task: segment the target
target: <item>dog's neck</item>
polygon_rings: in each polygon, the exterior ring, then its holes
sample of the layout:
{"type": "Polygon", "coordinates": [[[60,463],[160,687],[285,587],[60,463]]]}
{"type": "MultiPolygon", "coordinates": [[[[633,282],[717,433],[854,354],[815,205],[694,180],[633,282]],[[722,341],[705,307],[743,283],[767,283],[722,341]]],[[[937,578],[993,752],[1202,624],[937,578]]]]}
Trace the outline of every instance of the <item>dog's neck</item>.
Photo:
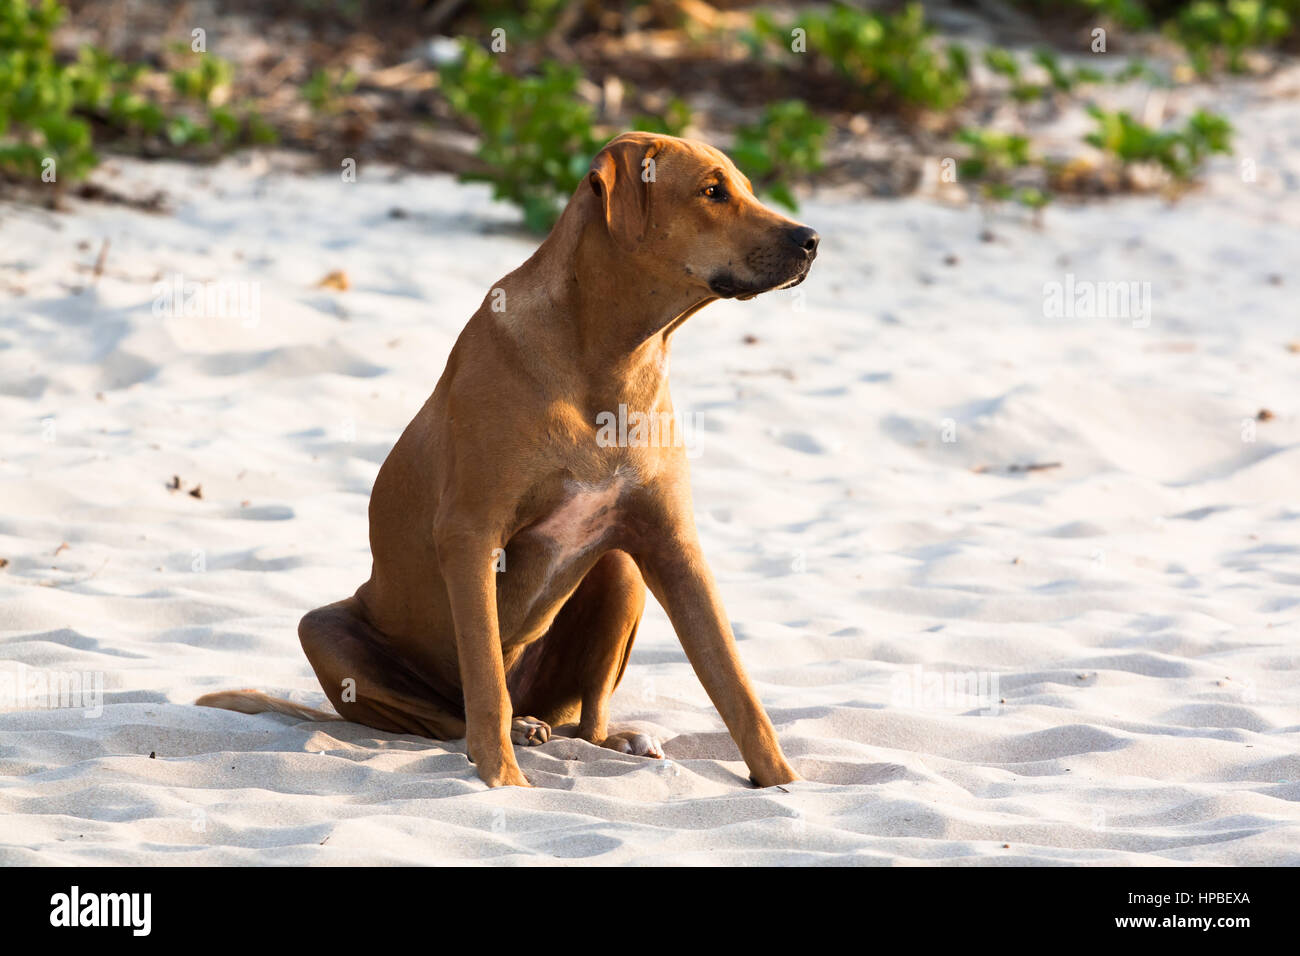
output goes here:
{"type": "Polygon", "coordinates": [[[672,334],[694,313],[717,298],[699,289],[629,269],[630,253],[617,247],[605,225],[597,196],[578,191],[550,235],[521,271],[528,270],[529,280],[541,283],[552,305],[553,320],[564,327],[563,341],[593,393],[623,399],[642,408],[658,407],[666,401],[668,360],[672,334]]]}

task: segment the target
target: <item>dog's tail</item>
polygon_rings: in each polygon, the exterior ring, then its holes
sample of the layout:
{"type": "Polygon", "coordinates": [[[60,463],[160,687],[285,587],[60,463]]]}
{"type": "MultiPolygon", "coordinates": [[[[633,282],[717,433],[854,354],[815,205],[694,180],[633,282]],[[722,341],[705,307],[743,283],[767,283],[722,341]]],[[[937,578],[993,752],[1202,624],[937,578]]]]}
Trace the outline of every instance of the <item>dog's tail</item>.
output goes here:
{"type": "Polygon", "coordinates": [[[252,689],[234,691],[224,691],[206,694],[195,701],[196,705],[230,710],[248,714],[271,712],[283,714],[311,721],[339,721],[344,719],[337,714],[298,704],[286,699],[273,697],[252,689]]]}

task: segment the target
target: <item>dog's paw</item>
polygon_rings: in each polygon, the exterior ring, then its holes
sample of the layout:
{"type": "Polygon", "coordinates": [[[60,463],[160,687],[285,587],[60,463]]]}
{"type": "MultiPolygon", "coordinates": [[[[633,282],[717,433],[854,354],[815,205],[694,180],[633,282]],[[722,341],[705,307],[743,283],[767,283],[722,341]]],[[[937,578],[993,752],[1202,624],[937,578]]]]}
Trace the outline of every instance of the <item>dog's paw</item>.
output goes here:
{"type": "Polygon", "coordinates": [[[511,735],[512,742],[519,746],[537,746],[545,743],[550,739],[551,733],[550,725],[534,717],[515,717],[512,722],[511,735]]]}
{"type": "Polygon", "coordinates": [[[621,753],[660,759],[664,756],[661,743],[656,737],[636,732],[628,731],[610,735],[601,743],[602,747],[621,753]]]}
{"type": "Polygon", "coordinates": [[[479,773],[480,778],[491,788],[510,786],[526,788],[532,788],[531,784],[517,767],[503,769],[495,773],[479,773]]]}

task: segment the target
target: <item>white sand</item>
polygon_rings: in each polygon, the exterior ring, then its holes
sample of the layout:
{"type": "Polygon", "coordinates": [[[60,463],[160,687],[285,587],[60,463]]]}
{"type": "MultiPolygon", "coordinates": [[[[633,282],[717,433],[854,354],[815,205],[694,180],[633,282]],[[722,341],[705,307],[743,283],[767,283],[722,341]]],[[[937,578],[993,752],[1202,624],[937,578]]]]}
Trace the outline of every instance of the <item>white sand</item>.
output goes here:
{"type": "Polygon", "coordinates": [[[657,606],[650,609],[613,709],[615,721],[664,735],[670,762],[643,761],[564,739],[519,754],[535,789],[486,791],[456,743],[191,707],[208,690],[253,686],[315,704],[324,700],[294,636],[302,612],[350,593],[367,576],[366,507],[370,484],[390,445],[433,387],[457,332],[491,284],[530,253],[530,242],[498,228],[515,214],[451,180],[363,169],[359,184],[274,170],[250,156],[212,170],[115,162],[119,182],[162,185],[179,208],[173,217],[84,203],[65,216],[0,203],[0,550],[0,674],[97,671],[106,685],[101,716],[69,708],[0,712],[0,864],[281,863],[1300,863],[1300,499],[1300,356],[1284,347],[1299,336],[1300,112],[1294,100],[1240,117],[1239,155],[1256,159],[1258,181],[1241,183],[1236,160],[1217,160],[1207,189],[1174,207],[1148,198],[1049,210],[1043,232],[1012,216],[993,222],[996,242],[980,242],[981,214],[919,197],[895,203],[810,200],[800,215],[823,233],[822,256],[803,289],[705,309],[677,337],[673,374],[678,405],[703,421],[694,474],[700,529],[749,666],[793,764],[808,780],[785,791],[748,789],[743,765],[657,606]],[[260,282],[261,322],[153,315],[155,277],[180,272],[188,279],[260,282]],[[1151,282],[1152,320],[1046,318],[1043,284],[1075,279],[1151,282]],[[919,670],[919,681],[970,672],[998,683],[994,701],[900,695],[919,670]],[[1062,467],[1027,474],[972,470],[1034,461],[1062,467]],[[314,288],[334,268],[348,271],[350,292],[314,288]],[[1243,442],[1243,425],[1264,407],[1277,414],[1243,442]],[[90,282],[103,237],[111,240],[103,276],[90,282]]]}

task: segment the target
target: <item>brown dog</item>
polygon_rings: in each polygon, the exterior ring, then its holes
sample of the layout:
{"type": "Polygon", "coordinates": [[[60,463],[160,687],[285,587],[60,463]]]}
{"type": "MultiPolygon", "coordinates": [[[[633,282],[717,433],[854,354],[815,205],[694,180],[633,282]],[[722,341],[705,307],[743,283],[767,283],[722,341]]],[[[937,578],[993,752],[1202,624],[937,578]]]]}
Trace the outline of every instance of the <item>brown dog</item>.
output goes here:
{"type": "MultiPolygon", "coordinates": [[[[720,151],[699,143],[661,135],[628,132],[602,149],[548,238],[525,264],[501,280],[463,329],[433,394],[406,429],[378,473],[370,503],[371,578],[352,597],[307,613],[299,625],[300,640],[328,698],[343,717],[381,730],[447,739],[463,737],[481,778],[491,786],[527,786],[511,744],[544,744],[553,724],[578,721],[578,737],[626,752],[659,756],[657,745],[640,735],[607,733],[609,699],[624,673],[649,588],[665,609],[697,675],[726,723],[757,784],[767,786],[797,780],[739,660],[731,627],[696,535],[685,450],[678,442],[602,442],[599,425],[622,407],[668,422],[672,413],[667,377],[670,336],[689,316],[717,298],[746,298],[803,281],[817,252],[818,234],[759,205],[749,182],[720,151]]],[[[333,716],[253,692],[210,693],[197,703],[251,712],[272,710],[315,718],[333,716]]]]}

